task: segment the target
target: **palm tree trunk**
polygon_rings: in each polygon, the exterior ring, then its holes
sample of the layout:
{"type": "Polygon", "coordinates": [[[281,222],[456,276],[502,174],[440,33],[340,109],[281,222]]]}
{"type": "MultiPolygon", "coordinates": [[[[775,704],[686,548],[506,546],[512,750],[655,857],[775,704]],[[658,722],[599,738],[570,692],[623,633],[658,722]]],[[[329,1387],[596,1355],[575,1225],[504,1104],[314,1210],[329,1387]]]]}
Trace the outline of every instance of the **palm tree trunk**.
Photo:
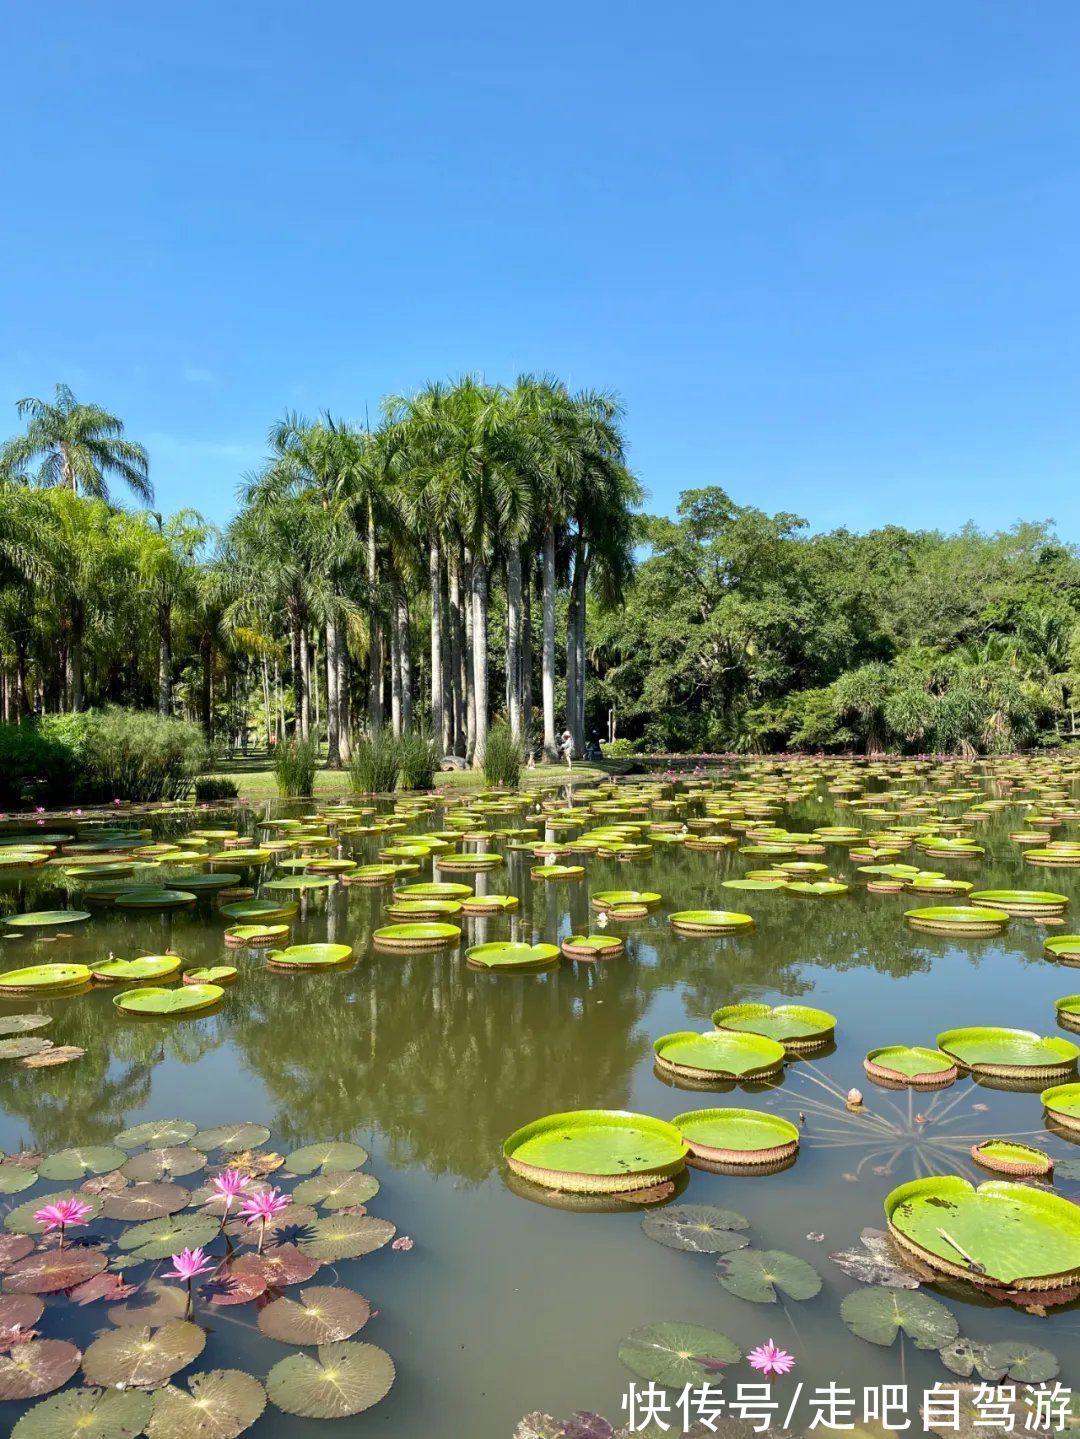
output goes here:
{"type": "MultiPolygon", "coordinates": [[[[73,712],[81,712],[85,706],[84,677],[84,645],[85,619],[81,601],[75,600],[72,604],[70,613],[71,639],[69,652],[71,708],[73,712]]],[[[22,677],[22,691],[25,696],[25,668],[22,677]]]]}
{"type": "MultiPolygon", "coordinates": [[[[208,742],[212,739],[212,681],[214,654],[213,636],[209,629],[204,629],[200,637],[200,719],[208,742]]],[[[266,729],[269,736],[269,721],[266,729]]],[[[264,657],[263,664],[265,670],[266,662],[264,657]]]]}
{"type": "Polygon", "coordinates": [[[456,543],[450,543],[447,556],[448,570],[447,576],[450,649],[451,752],[457,755],[464,756],[464,703],[462,683],[464,666],[463,619],[461,601],[461,580],[459,551],[456,543]]]}
{"type": "Polygon", "coordinates": [[[476,727],[476,705],[474,639],[474,609],[472,601],[473,569],[470,551],[466,546],[463,552],[463,581],[464,641],[462,682],[465,717],[465,757],[471,764],[475,753],[476,727]]]}
{"type": "Polygon", "coordinates": [[[568,616],[568,674],[569,678],[569,645],[573,646],[573,666],[574,680],[573,699],[571,703],[568,678],[568,722],[574,744],[574,753],[583,757],[585,742],[584,728],[585,714],[585,642],[587,561],[584,535],[579,531],[576,541],[570,612],[568,616]]]}
{"type": "Polygon", "coordinates": [[[265,726],[267,747],[269,748],[271,743],[271,729],[272,725],[269,668],[265,654],[261,658],[261,672],[263,696],[265,726]]]}
{"type": "Polygon", "coordinates": [[[566,614],[566,727],[570,734],[571,752],[574,757],[580,757],[581,752],[576,734],[578,706],[577,627],[577,609],[578,601],[576,584],[572,583],[566,614]]]}
{"type": "Polygon", "coordinates": [[[472,625],[473,681],[475,716],[474,726],[473,768],[482,766],[486,744],[488,725],[488,629],[489,607],[489,567],[482,554],[474,558],[472,568],[472,625]]]}
{"type": "Polygon", "coordinates": [[[340,741],[339,664],[339,630],[336,616],[328,616],[326,623],[326,672],[327,694],[327,767],[335,769],[341,766],[340,741]]]}
{"type": "Polygon", "coordinates": [[[440,611],[443,707],[443,720],[441,736],[441,754],[445,755],[453,751],[454,743],[454,719],[452,651],[450,636],[450,622],[449,607],[446,594],[442,592],[442,577],[440,574],[440,588],[442,600],[440,611]]]}
{"type": "Polygon", "coordinates": [[[586,636],[587,616],[587,592],[588,560],[584,553],[583,545],[579,602],[577,612],[577,663],[578,685],[578,734],[583,754],[585,745],[587,658],[586,636]]]}
{"type": "Polygon", "coordinates": [[[171,609],[167,601],[162,601],[159,605],[158,620],[159,640],[158,687],[158,713],[163,718],[170,716],[172,705],[172,657],[171,634],[171,609]]]}
{"type": "Polygon", "coordinates": [[[338,632],[337,691],[338,701],[338,733],[339,753],[342,764],[348,764],[351,757],[350,661],[347,628],[340,626],[338,632]]]}
{"type": "Polygon", "coordinates": [[[367,577],[371,598],[369,648],[369,725],[373,734],[382,729],[383,714],[382,627],[377,594],[377,551],[373,505],[369,501],[368,512],[367,560],[367,577]]]}
{"type": "Polygon", "coordinates": [[[311,675],[310,650],[307,635],[306,621],[300,625],[299,644],[301,679],[300,710],[300,725],[302,737],[306,740],[311,737],[311,675]]]}
{"type": "Polygon", "coordinates": [[[529,739],[528,750],[531,764],[533,750],[531,732],[533,714],[532,663],[533,652],[532,637],[532,564],[525,573],[522,591],[522,606],[519,674],[520,686],[520,699],[523,723],[523,731],[529,739]]]}
{"type": "Polygon", "coordinates": [[[443,734],[444,728],[445,699],[443,685],[441,580],[441,562],[438,540],[432,537],[429,548],[429,589],[431,613],[430,663],[431,667],[431,725],[433,737],[445,746],[443,734]]]}
{"type": "Polygon", "coordinates": [[[396,585],[395,583],[392,601],[392,612],[390,618],[390,664],[392,732],[395,738],[400,738],[402,731],[402,690],[401,677],[400,632],[396,585]]]}
{"type": "Polygon", "coordinates": [[[514,741],[520,741],[522,734],[521,689],[520,672],[520,644],[522,577],[521,550],[517,543],[511,542],[507,559],[507,672],[508,710],[511,734],[514,741]]]}
{"type": "Polygon", "coordinates": [[[398,648],[400,675],[401,705],[401,719],[403,732],[411,732],[413,721],[413,677],[410,641],[408,601],[404,585],[399,578],[395,597],[396,607],[395,620],[398,631],[398,648]]]}
{"type": "Polygon", "coordinates": [[[543,622],[542,678],[543,730],[543,746],[545,759],[556,762],[559,758],[555,732],[555,534],[553,521],[550,517],[544,533],[543,546],[543,572],[542,595],[543,622]]]}

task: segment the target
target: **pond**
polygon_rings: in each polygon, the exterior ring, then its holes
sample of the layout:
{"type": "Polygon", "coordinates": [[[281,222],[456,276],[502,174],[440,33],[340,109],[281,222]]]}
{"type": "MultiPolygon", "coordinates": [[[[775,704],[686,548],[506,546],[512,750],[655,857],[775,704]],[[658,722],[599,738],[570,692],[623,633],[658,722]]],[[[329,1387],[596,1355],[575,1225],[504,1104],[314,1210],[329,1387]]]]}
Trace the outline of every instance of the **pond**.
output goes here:
{"type": "MultiPolygon", "coordinates": [[[[310,972],[268,968],[265,950],[224,948],[225,918],[210,895],[181,910],[93,905],[85,923],[23,932],[0,925],[0,969],[177,953],[186,967],[234,965],[240,973],[211,1010],[181,1018],[129,1018],[113,1002],[130,984],[106,984],[54,998],[3,998],[0,1017],[39,1012],[53,1022],[32,1034],[86,1051],[66,1066],[34,1068],[0,1060],[0,1151],[110,1146],[119,1132],[148,1120],[183,1119],[203,1130],[242,1122],[265,1127],[250,1146],[284,1155],[321,1140],[359,1143],[380,1186],[365,1207],[413,1242],[325,1265],[315,1283],[359,1290],[376,1312],[357,1336],[391,1355],[397,1377],[386,1397],[356,1419],[295,1419],[270,1403],[251,1431],[270,1439],[357,1433],[509,1439],[524,1412],[598,1411],[617,1423],[632,1374],[616,1352],[628,1333],[659,1322],[695,1323],[728,1336],[743,1353],[770,1339],[796,1356],[796,1372],[773,1386],[782,1404],[795,1386],[957,1383],[934,1350],[867,1343],[844,1324],[840,1303],[861,1286],[829,1257],[885,1223],[883,1200],[900,1183],[931,1174],[993,1179],[969,1154],[978,1140],[1007,1136],[1039,1147],[1058,1167],[1040,1190],[1080,1199],[1080,1148],[1046,1124],[1038,1083],[1020,1091],[964,1073],[951,1087],[926,1091],[878,1087],[863,1070],[865,1053],[885,1045],[934,1046],[941,1031],[980,1024],[1069,1037],[1056,1023],[1055,1001],[1080,989],[1074,971],[1046,957],[1045,940],[1080,929],[1080,867],[1035,867],[1013,835],[1080,809],[1076,759],[976,762],[763,761],[573,793],[573,814],[545,836],[563,843],[611,822],[670,824],[676,838],[635,859],[600,853],[557,855],[557,862],[584,866],[582,879],[533,879],[542,858],[514,844],[513,829],[548,825],[567,793],[534,794],[510,815],[476,800],[425,803],[398,797],[402,832],[339,834],[388,820],[394,803],[354,801],[352,819],[335,818],[324,855],[371,864],[404,834],[443,833],[472,807],[474,823],[506,832],[464,848],[503,856],[488,873],[438,873],[440,852],[412,857],[407,883],[440,878],[521,901],[507,916],[457,919],[462,943],[442,950],[392,952],[372,943],[393,890],[342,883],[290,893],[265,886],[298,873],[295,847],[239,871],[260,896],[298,903],[288,943],[350,945],[354,956],[344,966],[310,972]],[[793,1120],[802,1140],[795,1163],[763,1175],[688,1170],[656,1204],[566,1202],[509,1174],[501,1154],[505,1138],[540,1116],[582,1109],[627,1110],[664,1119],[715,1104],[752,1107],[793,1120]],[[907,909],[968,900],[869,892],[850,840],[829,836],[822,853],[798,854],[850,887],[834,895],[723,887],[727,881],[774,866],[783,855],[747,853],[746,825],[800,833],[851,825],[864,837],[915,825],[976,840],[976,857],[923,853],[904,832],[898,860],[991,890],[1056,891],[1071,902],[1064,916],[1010,917],[999,934],[925,932],[904,922],[907,909]],[[710,1030],[717,1008],[749,1001],[810,1004],[837,1016],[835,1043],[794,1058],[767,1082],[706,1088],[656,1072],[652,1043],[663,1034],[710,1030]],[[717,1281],[725,1258],[653,1242],[641,1221],[686,1204],[724,1207],[746,1217],[751,1248],[805,1260],[822,1279],[813,1297],[755,1303],[717,1281]],[[464,948],[485,941],[555,942],[592,931],[624,939],[621,958],[559,961],[531,972],[487,972],[465,964],[464,948]],[[598,925],[589,895],[619,889],[659,891],[663,901],[641,918],[598,925]],[[753,928],[722,936],[675,932],[669,914],[704,908],[750,914],[753,928]],[[686,848],[683,826],[713,811],[733,845],[714,852],[686,848]],[[853,1086],[865,1095],[861,1108],[844,1101],[853,1086]]],[[[1057,1355],[1063,1384],[1079,1383],[1076,1302],[1038,1314],[989,1298],[971,1283],[924,1283],[971,1341],[1033,1345],[1057,1355]]],[[[192,1370],[239,1369],[262,1378],[292,1350],[255,1324],[263,1299],[243,1306],[195,1305],[206,1343],[192,1370]]],[[[286,841],[298,831],[266,824],[311,815],[311,804],[122,815],[111,827],[153,831],[125,844],[163,842],[201,828],[231,829],[255,841],[286,841]]],[[[4,915],[77,908],[89,882],[64,873],[76,860],[69,843],[45,866],[0,868],[0,910],[4,915]]],[[[104,1301],[81,1305],[49,1293],[40,1332],[85,1347],[110,1324],[104,1301]]],[[[165,860],[125,881],[161,888],[212,868],[165,860]]],[[[85,842],[107,823],[68,816],[29,830],[85,842]]],[[[0,1199],[5,1212],[64,1187],[45,1179],[0,1199]]],[[[180,1183],[194,1189],[228,1162],[228,1147],[216,1152],[180,1183]]],[[[137,1285],[168,1263],[118,1263],[137,1285]]],[[[33,842],[26,825],[8,821],[5,846],[33,842]]],[[[1052,826],[1054,840],[1080,839],[1076,817],[1052,826]]],[[[0,1402],[4,1433],[30,1406],[0,1402]]],[[[266,1182],[291,1187],[287,1163],[266,1182]]],[[[728,1379],[760,1379],[742,1362],[728,1379]]],[[[327,831],[323,805],[307,832],[327,831]]]]}

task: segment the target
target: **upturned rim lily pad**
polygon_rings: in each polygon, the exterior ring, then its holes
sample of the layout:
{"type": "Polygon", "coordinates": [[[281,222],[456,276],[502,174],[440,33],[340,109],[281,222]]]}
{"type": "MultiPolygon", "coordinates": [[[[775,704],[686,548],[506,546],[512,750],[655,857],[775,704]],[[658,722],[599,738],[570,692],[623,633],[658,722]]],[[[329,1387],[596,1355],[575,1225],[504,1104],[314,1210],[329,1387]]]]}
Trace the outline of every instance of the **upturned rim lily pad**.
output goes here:
{"type": "Polygon", "coordinates": [[[1080,962],[1080,935],[1064,935],[1047,938],[1044,942],[1044,952],[1051,958],[1067,962],[1074,961],[1080,962]]]}
{"type": "Polygon", "coordinates": [[[154,909],[161,910],[190,907],[195,904],[197,896],[193,892],[179,890],[155,889],[125,891],[117,896],[115,903],[120,908],[154,909]]]}
{"type": "Polygon", "coordinates": [[[515,1131],[503,1144],[503,1154],[511,1170],[532,1182],[548,1188],[583,1194],[616,1193],[649,1187],[682,1171],[689,1148],[677,1128],[659,1119],[626,1111],[581,1110],[545,1116],[515,1131]]]}
{"type": "Polygon", "coordinates": [[[5,993],[19,994],[69,990],[79,988],[89,983],[91,978],[91,971],[86,965],[75,963],[47,963],[8,971],[0,975],[0,994],[5,993]]]}
{"type": "Polygon", "coordinates": [[[237,980],[239,973],[236,967],[229,965],[217,965],[193,968],[185,971],[182,976],[182,983],[189,986],[196,985],[211,984],[221,986],[230,985],[237,980]]]}
{"type": "Polygon", "coordinates": [[[753,917],[738,912],[719,910],[686,910],[669,914],[669,922],[676,931],[687,934],[718,935],[747,931],[754,927],[753,917]]]}
{"type": "Polygon", "coordinates": [[[252,923],[232,926],[224,931],[224,943],[227,948],[259,948],[273,946],[289,938],[290,926],[286,923],[273,924],[261,923],[252,923]]]}
{"type": "Polygon", "coordinates": [[[377,929],[373,932],[373,941],[377,947],[385,949],[426,949],[451,947],[457,944],[461,934],[460,928],[451,924],[432,921],[388,925],[377,929]]]}
{"type": "Polygon", "coordinates": [[[714,1163],[751,1168],[766,1168],[785,1163],[799,1150],[800,1134],[796,1126],[781,1116],[746,1108],[712,1107],[685,1112],[674,1117],[672,1123],[682,1134],[694,1156],[714,1163]]]}
{"type": "Polygon", "coordinates": [[[83,923],[91,918],[90,912],[72,909],[31,912],[10,916],[0,919],[0,924],[14,930],[27,931],[56,929],[83,923]]]}
{"type": "Polygon", "coordinates": [[[622,955],[625,951],[625,942],[617,936],[602,934],[589,934],[587,935],[572,935],[562,942],[561,948],[563,955],[569,958],[580,960],[613,959],[622,955]]]}
{"type": "Polygon", "coordinates": [[[275,920],[293,918],[298,912],[299,905],[296,903],[254,898],[220,906],[218,913],[227,918],[242,922],[266,923],[275,920]]]}
{"type": "Polygon", "coordinates": [[[966,1068],[977,1074],[1007,1078],[1013,1076],[1033,1079],[1063,1077],[1075,1072],[1080,1050],[1074,1043],[1057,1036],[1043,1037],[1032,1031],[992,1026],[973,1026],[944,1031],[936,1037],[938,1048],[966,1068]]]}
{"type": "Polygon", "coordinates": [[[94,980],[101,983],[132,982],[143,982],[161,979],[174,975],[180,968],[181,958],[174,955],[150,955],[131,960],[119,959],[110,959],[93,963],[90,967],[94,980]]]}
{"type": "Polygon", "coordinates": [[[353,957],[353,947],[344,944],[315,943],[290,946],[284,950],[271,950],[266,957],[267,966],[276,970],[323,970],[341,967],[348,964],[353,957]]]}
{"type": "Polygon", "coordinates": [[[894,1045],[881,1047],[868,1052],[864,1059],[864,1068],[869,1077],[878,1082],[899,1087],[926,1088],[944,1088],[955,1082],[959,1074],[958,1066],[950,1057],[939,1050],[916,1046],[894,1045]]]}
{"type": "Polygon", "coordinates": [[[973,1159],[982,1166],[995,1172],[1016,1177],[1032,1177],[1050,1174],[1054,1168],[1054,1161],[1049,1155],[1033,1146],[1020,1143],[1014,1140],[990,1138],[974,1144],[970,1151],[973,1159]]]}
{"type": "Polygon", "coordinates": [[[116,996],[113,1001],[114,1006],[126,1013],[141,1016],[166,1017],[181,1017],[208,1011],[223,998],[224,991],[220,986],[212,984],[194,984],[170,989],[151,987],[129,991],[116,996]]]}
{"type": "Polygon", "coordinates": [[[472,946],[465,951],[466,962],[472,968],[490,970],[523,971],[551,968],[560,956],[560,946],[541,943],[535,944],[507,941],[494,941],[472,946]]]}
{"type": "Polygon", "coordinates": [[[1060,1124],[1069,1130],[1080,1131],[1080,1083],[1073,1082],[1049,1087],[1041,1093],[1040,1099],[1048,1114],[1060,1124]]]}
{"type": "Polygon", "coordinates": [[[682,1077],[707,1080],[746,1080],[763,1078],[781,1071],[786,1057],[784,1045],[761,1035],[715,1030],[703,1033],[691,1031],[676,1032],[659,1037],[653,1045],[656,1063],[662,1071],[682,1077]]]}
{"type": "Polygon", "coordinates": [[[1068,904],[1068,897],[1058,893],[1022,890],[981,890],[970,893],[970,899],[977,904],[982,904],[1016,915],[1058,915],[1064,912],[1068,904]]]}
{"type": "Polygon", "coordinates": [[[713,1023],[718,1029],[760,1035],[777,1041],[787,1049],[796,1051],[821,1047],[834,1040],[837,1018],[826,1011],[801,1004],[789,1003],[773,1006],[762,1003],[744,1003],[721,1007],[712,1014],[713,1023]]]}
{"type": "Polygon", "coordinates": [[[590,897],[590,903],[593,909],[610,914],[614,917],[624,914],[634,914],[651,911],[660,905],[663,896],[658,892],[630,890],[609,890],[594,892],[590,897]]]}
{"type": "Polygon", "coordinates": [[[953,934],[997,934],[1008,924],[1009,916],[1005,910],[974,906],[933,906],[905,911],[904,918],[912,926],[926,931],[953,934]]]}

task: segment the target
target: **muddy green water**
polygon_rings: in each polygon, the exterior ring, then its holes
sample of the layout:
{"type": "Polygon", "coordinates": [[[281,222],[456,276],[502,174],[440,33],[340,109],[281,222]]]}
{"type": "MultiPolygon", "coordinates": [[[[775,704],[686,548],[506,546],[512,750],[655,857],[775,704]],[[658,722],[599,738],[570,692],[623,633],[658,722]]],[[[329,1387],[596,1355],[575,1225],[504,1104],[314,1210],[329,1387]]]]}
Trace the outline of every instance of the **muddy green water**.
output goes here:
{"type": "MultiPolygon", "coordinates": [[[[397,1364],[397,1384],[377,1408],[343,1423],[293,1420],[270,1407],[252,1432],[270,1439],[375,1434],[508,1439],[524,1411],[595,1409],[616,1420],[629,1379],[615,1354],[621,1336],[655,1320],[687,1320],[725,1331],[745,1349],[771,1338],[795,1353],[806,1384],[953,1381],[933,1353],[874,1347],[850,1336],[838,1317],[841,1298],[855,1287],[827,1258],[882,1222],[882,1198],[894,1184],[923,1173],[975,1174],[968,1147],[988,1135],[1026,1136],[1062,1160],[1080,1151],[1045,1130],[1038,1095],[1001,1092],[962,1081],[936,1098],[876,1089],[861,1070],[865,1051],[889,1043],[932,1045],[939,1029],[988,1022],[1056,1033],[1053,1000],[1080,988],[1077,973],[1044,959],[1043,937],[1080,927],[1080,870],[1029,868],[1008,838],[1023,813],[1011,808],[977,829],[987,857],[970,863],[901,857],[990,887],[1060,890],[1073,902],[1065,929],[1014,918],[1000,938],[958,938],[913,932],[901,918],[917,899],[868,894],[843,849],[829,849],[830,871],[852,879],[852,893],[834,900],[723,890],[719,882],[761,862],[668,849],[639,864],[587,857],[584,881],[549,885],[529,879],[530,855],[509,853],[505,867],[476,885],[522,898],[514,918],[462,921],[466,942],[507,937],[553,941],[590,928],[589,891],[633,886],[660,890],[665,904],[646,920],[624,926],[626,957],[534,974],[483,974],[466,969],[460,950],[400,957],[371,948],[390,891],[340,887],[305,898],[291,941],[347,941],[358,961],[340,973],[270,974],[256,952],[225,952],[222,920],[209,902],[169,917],[100,910],[72,936],[53,942],[0,940],[0,970],[35,961],[177,950],[188,963],[238,963],[242,972],[217,1014],[175,1022],[129,1022],[118,1017],[111,988],[64,1000],[0,1003],[0,1014],[39,1009],[55,1017],[49,1038],[86,1047],[82,1061],[57,1069],[0,1068],[0,1150],[100,1142],[141,1119],[180,1116],[206,1126],[239,1119],[265,1123],[278,1151],[320,1138],[358,1139],[383,1187],[369,1207],[416,1241],[411,1253],[383,1250],[339,1269],[379,1312],[359,1337],[387,1348],[397,1364]],[[676,1088],[653,1074],[652,1039],[676,1029],[709,1029],[712,1010],[727,1002],[800,998],[839,1016],[836,1051],[790,1066],[779,1085],[718,1092],[718,1102],[756,1104],[806,1122],[796,1166],[767,1178],[732,1178],[691,1171],[681,1202],[727,1205],[751,1218],[753,1245],[800,1254],[823,1274],[823,1291],[809,1302],[759,1306],[729,1295],[717,1282],[712,1258],[662,1248],[641,1234],[639,1210],[576,1214],[521,1198],[509,1187],[499,1151],[506,1134],[542,1114],[588,1106],[636,1110],[666,1118],[710,1102],[708,1094],[676,1088]],[[749,936],[695,939],[672,934],[665,915],[676,908],[743,909],[757,921],[749,936]],[[849,1113],[835,1093],[856,1084],[895,1132],[849,1113]]],[[[1028,1339],[1058,1353],[1065,1382],[1080,1384],[1080,1316],[1071,1308],[1036,1318],[957,1291],[943,1297],[974,1340],[1028,1339]]],[[[214,1326],[197,1368],[238,1367],[262,1375],[286,1352],[233,1312],[214,1326]]],[[[44,873],[0,882],[0,908],[6,913],[74,904],[78,891],[44,873]]],[[[79,1309],[50,1300],[49,1333],[85,1340],[107,1323],[100,1305],[79,1309]]],[[[822,793],[784,811],[789,829],[852,821],[822,793]]],[[[382,836],[351,841],[343,853],[372,862],[382,836]]],[[[213,814],[248,831],[264,810],[213,814]]],[[[0,1404],[0,1433],[27,1407],[0,1404]]],[[[7,1208],[54,1187],[43,1183],[3,1203],[7,1208]]],[[[1058,1192],[1080,1197],[1080,1184],[1060,1177],[1058,1192]]],[[[411,828],[441,828],[438,812],[411,828]]]]}

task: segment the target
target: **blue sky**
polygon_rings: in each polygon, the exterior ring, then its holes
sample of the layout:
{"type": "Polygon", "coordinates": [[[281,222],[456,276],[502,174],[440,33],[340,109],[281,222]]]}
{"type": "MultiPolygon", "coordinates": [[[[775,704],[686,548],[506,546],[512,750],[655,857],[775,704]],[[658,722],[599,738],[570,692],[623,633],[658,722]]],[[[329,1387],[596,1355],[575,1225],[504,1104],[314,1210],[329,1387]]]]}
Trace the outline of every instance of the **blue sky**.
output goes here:
{"type": "Polygon", "coordinates": [[[239,475],[258,464],[269,424],[286,409],[374,417],[381,395],[471,369],[498,380],[532,368],[619,392],[626,402],[633,460],[656,510],[671,510],[681,489],[719,482],[741,502],[799,511],[817,528],[896,522],[941,527],[1054,516],[1066,537],[1080,540],[1080,264],[1080,94],[1075,81],[1080,12],[1073,0],[912,0],[884,5],[864,0],[574,3],[376,6],[338,3],[54,3],[6,14],[5,216],[0,228],[0,415],[13,431],[15,397],[48,392],[56,379],[116,411],[151,451],[160,507],[194,504],[219,521],[229,516],[239,475]]]}

